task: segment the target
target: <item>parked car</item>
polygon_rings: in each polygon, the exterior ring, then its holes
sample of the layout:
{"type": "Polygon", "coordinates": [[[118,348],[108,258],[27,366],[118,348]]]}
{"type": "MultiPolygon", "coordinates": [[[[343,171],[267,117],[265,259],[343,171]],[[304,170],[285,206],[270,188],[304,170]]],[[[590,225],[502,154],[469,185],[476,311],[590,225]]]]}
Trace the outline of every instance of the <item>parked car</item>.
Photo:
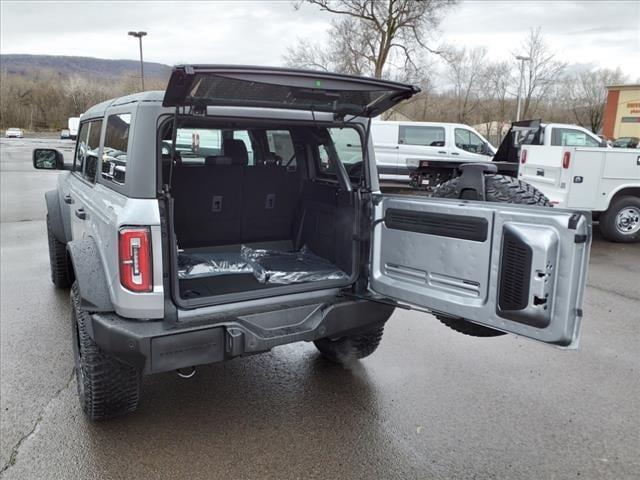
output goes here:
{"type": "Polygon", "coordinates": [[[620,137],[613,142],[613,148],[631,148],[638,149],[640,142],[640,138],[636,137],[620,137]]]}
{"type": "Polygon", "coordinates": [[[71,139],[71,135],[69,130],[67,129],[63,129],[60,134],[60,139],[71,139]]]}
{"type": "Polygon", "coordinates": [[[427,122],[393,121],[373,121],[371,131],[381,180],[408,182],[419,167],[430,166],[429,170],[444,174],[438,176],[439,182],[431,181],[431,187],[455,176],[455,172],[460,164],[472,162],[489,162],[497,150],[483,136],[471,127],[463,124],[427,122]]]}
{"type": "Polygon", "coordinates": [[[283,344],[312,340],[322,355],[331,361],[346,363],[371,355],[381,342],[384,326],[396,307],[431,312],[444,324],[464,334],[491,338],[509,332],[565,348],[577,347],[591,235],[590,214],[548,207],[548,200],[531,186],[501,175],[484,175],[479,168],[465,168],[462,178],[443,184],[434,197],[385,195],[380,191],[373,144],[368,134],[370,119],[420,91],[414,86],[376,79],[281,68],[186,65],[174,68],[165,92],[144,92],[95,105],[82,116],[73,166],[66,166],[61,153],[52,149],[34,149],[34,168],[72,170],[59,175],[57,189],[45,193],[52,282],[59,288],[71,287],[74,361],[80,402],[89,419],[102,419],[131,412],[139,405],[141,375],[176,370],[188,377],[196,366],[266,351],[283,344]],[[221,138],[220,151],[213,155],[193,149],[195,132],[208,141],[221,138]],[[476,201],[460,200],[461,187],[476,194],[476,201]],[[348,139],[349,151],[336,144],[348,139]]]}
{"type": "Polygon", "coordinates": [[[19,128],[8,128],[5,133],[5,137],[8,138],[23,138],[24,136],[23,130],[19,128]]]}
{"type": "Polygon", "coordinates": [[[590,147],[564,147],[558,152],[542,145],[523,145],[521,153],[520,179],[536,187],[548,197],[553,205],[561,207],[592,210],[594,219],[599,220],[600,231],[606,239],[616,242],[640,242],[640,154],[636,151],[590,147]]]}

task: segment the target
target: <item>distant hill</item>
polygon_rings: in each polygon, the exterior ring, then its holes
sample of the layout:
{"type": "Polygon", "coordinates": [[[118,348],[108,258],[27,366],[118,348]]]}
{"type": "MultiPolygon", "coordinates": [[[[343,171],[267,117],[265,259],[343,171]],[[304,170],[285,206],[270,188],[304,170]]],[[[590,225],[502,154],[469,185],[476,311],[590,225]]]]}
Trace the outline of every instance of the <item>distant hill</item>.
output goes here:
{"type": "MultiPolygon", "coordinates": [[[[121,78],[127,76],[139,76],[140,62],[135,60],[120,60],[102,59],[90,57],[62,56],[15,54],[1,54],[0,59],[0,69],[3,73],[28,76],[34,72],[40,70],[52,71],[64,76],[80,75],[84,77],[95,77],[103,79],[114,78],[121,78]]],[[[144,69],[145,79],[166,81],[170,75],[171,67],[165,64],[150,62],[144,62],[144,69]]]]}

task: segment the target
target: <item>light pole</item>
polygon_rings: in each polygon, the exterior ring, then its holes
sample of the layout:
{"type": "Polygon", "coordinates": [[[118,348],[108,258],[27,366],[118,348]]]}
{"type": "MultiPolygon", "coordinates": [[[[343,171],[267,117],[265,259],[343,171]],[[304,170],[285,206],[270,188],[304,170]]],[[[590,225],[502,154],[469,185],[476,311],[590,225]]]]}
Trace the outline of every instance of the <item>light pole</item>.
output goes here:
{"type": "Polygon", "coordinates": [[[514,57],[521,62],[520,69],[520,78],[517,97],[517,104],[516,121],[520,121],[521,101],[521,94],[524,72],[524,61],[530,61],[532,58],[528,57],[518,55],[518,56],[514,57]]]}
{"type": "Polygon", "coordinates": [[[142,37],[147,35],[147,32],[141,31],[136,32],[134,31],[129,31],[127,35],[135,37],[139,39],[140,62],[141,76],[141,81],[142,91],[146,90],[145,89],[144,84],[144,69],[143,64],[142,41],[142,37]]]}

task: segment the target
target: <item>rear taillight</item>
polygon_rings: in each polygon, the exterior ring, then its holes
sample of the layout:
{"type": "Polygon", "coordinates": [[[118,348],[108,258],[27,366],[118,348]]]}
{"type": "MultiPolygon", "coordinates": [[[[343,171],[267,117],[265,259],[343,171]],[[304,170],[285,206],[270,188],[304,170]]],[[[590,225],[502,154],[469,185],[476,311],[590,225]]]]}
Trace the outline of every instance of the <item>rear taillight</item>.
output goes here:
{"type": "Polygon", "coordinates": [[[134,292],[147,292],[152,291],[153,287],[152,282],[152,270],[150,236],[149,229],[142,227],[126,227],[119,230],[119,262],[120,280],[123,287],[134,292]]]}
{"type": "Polygon", "coordinates": [[[521,152],[520,158],[521,164],[525,164],[527,160],[527,150],[525,149],[524,148],[521,152]]]}
{"type": "Polygon", "coordinates": [[[569,151],[565,151],[563,155],[562,166],[564,169],[568,169],[570,165],[570,158],[571,156],[569,151]]]}

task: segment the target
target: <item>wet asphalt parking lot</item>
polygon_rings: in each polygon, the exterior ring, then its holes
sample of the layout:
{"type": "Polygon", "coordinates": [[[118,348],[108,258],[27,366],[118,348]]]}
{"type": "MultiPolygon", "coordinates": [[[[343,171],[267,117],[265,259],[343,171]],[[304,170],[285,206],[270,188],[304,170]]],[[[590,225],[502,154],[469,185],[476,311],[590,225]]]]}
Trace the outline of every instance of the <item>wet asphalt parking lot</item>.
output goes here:
{"type": "Polygon", "coordinates": [[[132,478],[247,479],[368,478],[549,478],[629,479],[640,477],[640,245],[608,244],[595,233],[579,351],[563,351],[509,335],[492,339],[472,338],[450,331],[430,315],[400,310],[390,319],[380,348],[375,354],[349,369],[322,361],[312,344],[303,343],[279,347],[268,353],[199,368],[195,377],[187,381],[169,373],[145,378],[139,411],[131,416],[97,424],[86,421],[78,404],[72,368],[68,291],[55,290],[50,282],[45,225],[44,191],[54,188],[57,172],[35,172],[31,166],[31,149],[37,146],[55,146],[71,159],[73,142],[50,139],[0,139],[1,216],[0,409],[1,414],[0,475],[3,479],[132,478]]]}

